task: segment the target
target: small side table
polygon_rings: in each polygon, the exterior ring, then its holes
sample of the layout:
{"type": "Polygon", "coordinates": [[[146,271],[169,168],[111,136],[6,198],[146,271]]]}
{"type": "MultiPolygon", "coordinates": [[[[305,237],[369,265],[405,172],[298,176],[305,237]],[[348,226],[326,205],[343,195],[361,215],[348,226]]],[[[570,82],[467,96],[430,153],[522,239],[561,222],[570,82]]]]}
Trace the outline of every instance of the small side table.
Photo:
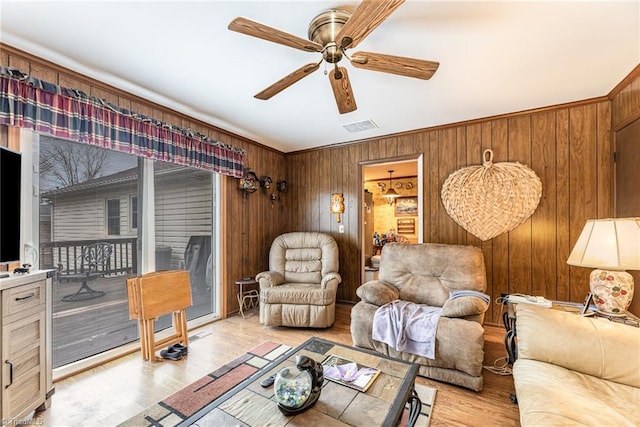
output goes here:
{"type": "Polygon", "coordinates": [[[239,311],[242,317],[245,318],[244,311],[253,308],[257,307],[259,302],[259,293],[257,289],[247,289],[244,287],[249,287],[257,285],[258,283],[253,277],[248,277],[236,280],[235,283],[238,287],[237,299],[239,304],[239,311]]]}

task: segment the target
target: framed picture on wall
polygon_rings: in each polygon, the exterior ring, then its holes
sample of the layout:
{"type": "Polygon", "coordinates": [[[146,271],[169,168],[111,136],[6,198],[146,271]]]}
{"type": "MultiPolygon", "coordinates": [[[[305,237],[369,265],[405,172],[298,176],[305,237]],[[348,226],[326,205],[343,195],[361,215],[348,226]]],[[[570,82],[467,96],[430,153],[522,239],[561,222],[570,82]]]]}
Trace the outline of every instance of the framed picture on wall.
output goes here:
{"type": "Polygon", "coordinates": [[[395,216],[417,216],[418,212],[418,200],[417,196],[405,196],[401,197],[397,197],[395,200],[395,216]]]}

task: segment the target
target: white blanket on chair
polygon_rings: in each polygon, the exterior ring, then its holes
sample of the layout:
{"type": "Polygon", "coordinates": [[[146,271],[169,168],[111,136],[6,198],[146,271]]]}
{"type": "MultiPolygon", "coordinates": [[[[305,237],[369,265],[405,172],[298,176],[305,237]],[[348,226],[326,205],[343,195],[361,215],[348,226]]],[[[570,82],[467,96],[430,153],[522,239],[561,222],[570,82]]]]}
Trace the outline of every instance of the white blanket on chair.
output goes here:
{"type": "Polygon", "coordinates": [[[372,338],[377,341],[384,342],[398,351],[407,352],[431,359],[435,359],[435,339],[438,322],[442,311],[441,307],[436,307],[399,300],[395,300],[378,308],[374,314],[372,338]]]}

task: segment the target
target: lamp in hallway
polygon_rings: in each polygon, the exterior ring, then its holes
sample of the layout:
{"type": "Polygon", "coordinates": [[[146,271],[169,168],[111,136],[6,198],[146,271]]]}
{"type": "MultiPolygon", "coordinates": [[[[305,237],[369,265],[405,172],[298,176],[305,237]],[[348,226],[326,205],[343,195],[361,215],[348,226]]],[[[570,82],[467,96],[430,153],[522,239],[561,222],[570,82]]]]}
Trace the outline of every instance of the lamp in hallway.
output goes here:
{"type": "Polygon", "coordinates": [[[590,290],[598,310],[606,314],[624,314],[632,301],[634,290],[634,284],[633,277],[624,270],[640,270],[640,218],[615,218],[611,219],[596,219],[587,221],[567,261],[569,265],[595,268],[590,275],[590,290]]]}
{"type": "Polygon", "coordinates": [[[392,185],[392,176],[393,170],[389,170],[389,185],[388,190],[381,196],[387,200],[388,204],[393,204],[394,199],[400,196],[393,188],[392,185]]]}

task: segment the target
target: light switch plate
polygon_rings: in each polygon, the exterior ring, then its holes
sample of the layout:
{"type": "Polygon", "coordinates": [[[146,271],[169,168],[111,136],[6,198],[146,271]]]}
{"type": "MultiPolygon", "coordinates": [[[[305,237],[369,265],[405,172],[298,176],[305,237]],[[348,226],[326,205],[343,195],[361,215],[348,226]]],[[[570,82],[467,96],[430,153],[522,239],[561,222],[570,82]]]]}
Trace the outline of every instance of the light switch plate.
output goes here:
{"type": "Polygon", "coordinates": [[[340,233],[344,233],[345,231],[344,224],[339,224],[338,228],[338,232],[340,233]]]}

